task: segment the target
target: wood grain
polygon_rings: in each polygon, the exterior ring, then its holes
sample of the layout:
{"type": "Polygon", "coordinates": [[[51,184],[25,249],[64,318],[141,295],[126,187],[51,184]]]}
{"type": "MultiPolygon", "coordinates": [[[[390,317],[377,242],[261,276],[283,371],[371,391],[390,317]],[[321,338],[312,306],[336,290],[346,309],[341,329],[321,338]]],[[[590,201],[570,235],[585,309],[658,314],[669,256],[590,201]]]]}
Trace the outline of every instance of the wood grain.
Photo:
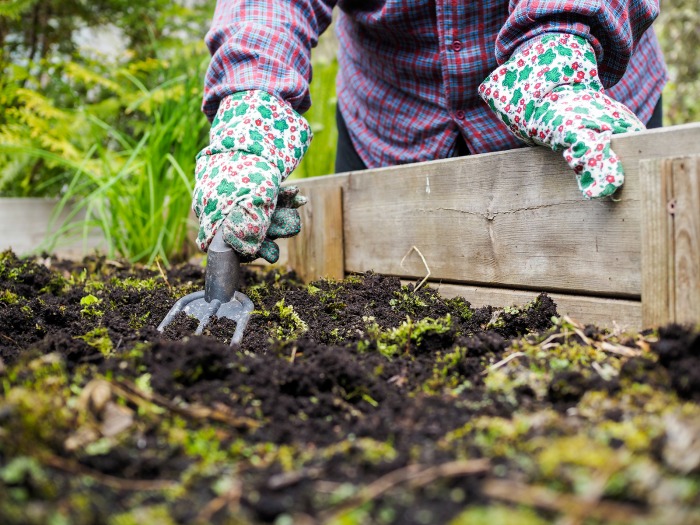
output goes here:
{"type": "MultiPolygon", "coordinates": [[[[294,269],[299,277],[306,282],[326,277],[340,280],[345,276],[344,267],[343,221],[342,204],[342,188],[346,185],[348,178],[347,174],[318,177],[287,181],[284,186],[294,185],[300,187],[300,193],[308,198],[308,203],[299,209],[303,228],[298,236],[288,239],[280,239],[276,242],[280,248],[280,257],[275,266],[294,269]]],[[[270,266],[263,262],[261,266],[270,266]]]]}
{"type": "Polygon", "coordinates": [[[296,270],[297,274],[305,283],[322,278],[342,279],[345,275],[344,265],[343,240],[342,188],[333,186],[307,188],[305,195],[309,198],[309,202],[299,209],[302,221],[303,235],[299,235],[289,240],[288,245],[288,265],[296,270]]]}
{"type": "Polygon", "coordinates": [[[401,265],[403,257],[414,244],[425,257],[434,278],[480,285],[535,289],[574,294],[581,292],[594,295],[638,299],[641,295],[641,248],[639,159],[700,152],[700,123],[618,136],[613,139],[613,147],[620,156],[627,175],[625,186],[616,196],[617,201],[583,201],[569,168],[560,155],[542,148],[532,148],[351,173],[344,197],[346,271],[361,272],[371,269],[380,273],[411,277],[425,276],[424,266],[418,257],[410,257],[401,265]]]}
{"type": "Polygon", "coordinates": [[[673,317],[670,310],[672,303],[671,299],[673,276],[672,252],[673,234],[673,221],[668,209],[673,197],[672,172],[672,163],[667,159],[640,160],[641,204],[641,250],[642,292],[642,323],[645,328],[670,322],[673,317]]]}
{"type": "Polygon", "coordinates": [[[700,323],[700,156],[673,159],[673,187],[675,203],[674,209],[673,232],[674,293],[674,321],[681,323],[691,323],[695,325],[700,323]]]}
{"type": "Polygon", "coordinates": [[[643,193],[642,205],[642,318],[644,327],[655,327],[672,322],[696,324],[700,323],[700,155],[640,161],[643,193]]]}

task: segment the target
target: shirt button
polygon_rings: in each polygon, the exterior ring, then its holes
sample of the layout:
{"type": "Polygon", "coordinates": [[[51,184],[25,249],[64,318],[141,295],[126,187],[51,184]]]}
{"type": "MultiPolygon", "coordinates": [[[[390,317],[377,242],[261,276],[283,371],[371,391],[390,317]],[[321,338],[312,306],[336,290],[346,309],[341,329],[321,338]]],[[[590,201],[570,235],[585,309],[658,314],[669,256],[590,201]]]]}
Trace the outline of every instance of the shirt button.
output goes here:
{"type": "Polygon", "coordinates": [[[451,46],[453,51],[457,52],[461,50],[462,49],[462,45],[461,41],[457,40],[454,40],[451,46]]]}
{"type": "Polygon", "coordinates": [[[465,117],[465,112],[462,110],[457,110],[455,113],[456,118],[460,120],[464,119],[465,117]]]}

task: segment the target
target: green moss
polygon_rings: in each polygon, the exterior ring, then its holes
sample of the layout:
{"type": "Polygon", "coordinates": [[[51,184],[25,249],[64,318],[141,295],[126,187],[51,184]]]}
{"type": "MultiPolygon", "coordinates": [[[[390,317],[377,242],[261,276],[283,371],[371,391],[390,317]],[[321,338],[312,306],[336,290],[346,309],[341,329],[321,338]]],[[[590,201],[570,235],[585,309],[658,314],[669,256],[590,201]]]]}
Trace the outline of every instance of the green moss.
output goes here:
{"type": "Polygon", "coordinates": [[[268,297],[270,292],[267,283],[263,282],[258,284],[250,286],[245,290],[245,294],[249,297],[254,304],[258,307],[262,305],[264,298],[268,297]]]}
{"type": "Polygon", "coordinates": [[[49,354],[24,364],[19,364],[20,371],[13,370],[9,375],[9,380],[14,383],[5,396],[5,405],[12,415],[2,423],[5,432],[0,433],[0,448],[7,457],[26,455],[37,457],[49,450],[63,450],[65,436],[75,428],[75,415],[68,405],[68,401],[72,396],[62,360],[54,354],[49,354]]]}
{"type": "Polygon", "coordinates": [[[432,377],[425,381],[423,385],[423,392],[430,394],[434,394],[442,392],[446,389],[453,390],[458,388],[464,383],[465,379],[463,375],[459,372],[460,365],[467,356],[468,350],[457,346],[451,351],[445,353],[439,352],[433,366],[432,377]]]}
{"type": "Polygon", "coordinates": [[[364,388],[358,388],[350,392],[348,392],[343,396],[345,400],[351,402],[359,399],[367,403],[373,407],[378,407],[379,403],[373,398],[371,396],[367,389],[363,387],[364,388]]]}
{"type": "Polygon", "coordinates": [[[80,305],[83,306],[81,313],[85,316],[91,316],[100,317],[105,313],[101,310],[97,307],[102,303],[102,299],[99,298],[91,294],[89,294],[81,298],[80,305]]]}
{"type": "Polygon", "coordinates": [[[514,457],[523,443],[533,424],[531,417],[524,415],[509,419],[497,417],[485,416],[478,417],[446,435],[440,442],[441,448],[450,448],[456,442],[467,440],[481,450],[485,457],[514,457]]]}
{"type": "Polygon", "coordinates": [[[16,485],[22,483],[27,483],[28,479],[32,479],[36,483],[40,483],[45,481],[47,477],[42,467],[35,458],[27,456],[18,456],[13,458],[6,464],[0,468],[0,480],[9,485],[16,485]]]}
{"type": "Polygon", "coordinates": [[[410,289],[406,286],[402,286],[400,290],[394,292],[394,298],[389,301],[390,306],[395,310],[404,312],[408,315],[415,315],[419,310],[429,306],[427,302],[417,293],[410,289]]]}
{"type": "Polygon", "coordinates": [[[99,327],[81,336],[74,337],[84,341],[92,347],[97,349],[105,356],[110,356],[113,351],[113,344],[109,336],[107,328],[103,327],[99,327]]]}
{"type": "Polygon", "coordinates": [[[125,513],[117,514],[110,517],[107,523],[110,525],[140,525],[144,524],[171,525],[176,525],[177,522],[171,517],[168,508],[165,504],[161,504],[144,507],[138,507],[125,513]]]}
{"type": "Polygon", "coordinates": [[[39,293],[46,293],[56,295],[60,294],[67,286],[68,282],[64,277],[57,273],[53,272],[49,281],[45,286],[40,289],[39,293]]]}
{"type": "Polygon", "coordinates": [[[346,276],[343,282],[348,285],[359,285],[363,283],[364,279],[362,275],[360,274],[351,274],[346,276]]]}
{"type": "Polygon", "coordinates": [[[306,289],[310,294],[318,299],[324,306],[325,311],[330,314],[333,319],[337,320],[339,316],[345,309],[347,305],[340,299],[339,295],[344,291],[345,287],[344,282],[340,282],[329,279],[324,279],[307,285],[306,289]]]}
{"type": "Polygon", "coordinates": [[[105,286],[104,282],[97,280],[87,280],[84,285],[84,291],[89,294],[91,294],[94,292],[98,292],[104,290],[105,286]]]}
{"type": "Polygon", "coordinates": [[[221,448],[221,439],[217,432],[217,428],[209,426],[198,429],[185,431],[182,441],[183,450],[186,454],[201,459],[205,465],[214,465],[228,460],[228,452],[221,448]]]}
{"type": "Polygon", "coordinates": [[[474,310],[471,305],[468,301],[461,297],[456,297],[454,298],[445,300],[445,304],[454,312],[457,314],[461,321],[466,322],[470,320],[474,314],[474,310]]]}
{"type": "Polygon", "coordinates": [[[20,262],[11,250],[6,250],[0,254],[0,278],[6,279],[12,281],[17,281],[22,274],[26,270],[27,264],[26,262],[20,262]]]}
{"type": "Polygon", "coordinates": [[[163,285],[154,278],[140,279],[132,277],[128,277],[124,279],[120,278],[113,278],[109,281],[116,287],[126,289],[130,288],[139,291],[149,291],[163,285]]]}
{"type": "Polygon", "coordinates": [[[129,321],[129,327],[135,330],[140,329],[145,326],[147,322],[150,317],[150,312],[147,312],[140,316],[135,313],[130,314],[129,321]]]}
{"type": "Polygon", "coordinates": [[[304,322],[291,305],[286,306],[283,298],[275,304],[279,318],[279,323],[274,331],[273,336],[280,341],[287,341],[296,339],[308,330],[308,325],[304,322]]]}
{"type": "Polygon", "coordinates": [[[625,454],[600,445],[583,434],[565,436],[554,438],[549,437],[545,440],[541,439],[537,440],[541,446],[541,451],[538,455],[538,463],[544,475],[553,476],[560,467],[565,464],[584,466],[596,470],[606,469],[610,466],[619,464],[623,459],[625,454]]]}
{"type": "Polygon", "coordinates": [[[8,305],[13,305],[19,303],[19,296],[8,289],[3,289],[5,290],[0,291],[0,302],[4,303],[8,305]]]}
{"type": "Polygon", "coordinates": [[[413,344],[417,349],[421,346],[424,337],[429,334],[443,334],[451,331],[452,321],[449,314],[440,319],[424,318],[417,322],[408,317],[399,327],[383,330],[376,322],[373,317],[363,317],[365,324],[365,332],[368,337],[358,344],[358,350],[366,351],[374,347],[385,356],[390,358],[401,353],[409,353],[413,344]]]}
{"type": "Polygon", "coordinates": [[[546,525],[551,522],[542,518],[532,509],[520,507],[510,507],[500,504],[495,504],[487,506],[479,506],[471,507],[461,513],[449,522],[449,525],[491,525],[495,524],[540,525],[546,525]]]}
{"type": "Polygon", "coordinates": [[[230,458],[235,461],[245,461],[255,466],[262,467],[272,464],[277,458],[278,445],[269,442],[263,443],[252,443],[241,438],[237,438],[228,446],[228,453],[230,458]]]}

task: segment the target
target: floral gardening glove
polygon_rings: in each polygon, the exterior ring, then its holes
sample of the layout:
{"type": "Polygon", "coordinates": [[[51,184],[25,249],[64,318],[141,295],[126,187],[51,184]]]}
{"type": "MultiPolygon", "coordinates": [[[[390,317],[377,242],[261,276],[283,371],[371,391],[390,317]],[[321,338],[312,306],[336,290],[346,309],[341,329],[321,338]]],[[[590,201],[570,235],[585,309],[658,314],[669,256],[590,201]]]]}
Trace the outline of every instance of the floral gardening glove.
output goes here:
{"type": "Polygon", "coordinates": [[[624,183],[623,167],[610,147],[611,134],[646,129],[640,120],[624,105],[606,96],[597,74],[596,58],[592,47],[585,39],[574,35],[554,33],[533,40],[523,46],[506,62],[494,71],[479,87],[480,95],[517,137],[530,145],[545,145],[556,151],[563,149],[566,161],[574,170],[580,190],[586,198],[597,198],[611,195],[624,183]]]}
{"type": "Polygon", "coordinates": [[[296,208],[306,204],[307,200],[303,195],[299,195],[299,189],[296,185],[280,188],[278,195],[276,209],[272,215],[267,234],[258,251],[253,257],[241,256],[242,262],[249,262],[259,257],[261,257],[272,264],[279,259],[279,248],[273,239],[291,237],[297,235],[301,229],[301,225],[300,216],[296,208]]]}
{"type": "Polygon", "coordinates": [[[280,252],[273,239],[296,235],[300,230],[300,220],[297,208],[306,202],[296,188],[279,189],[280,184],[296,167],[306,151],[311,140],[311,134],[307,121],[284,102],[262,91],[254,90],[232,94],[222,100],[210,132],[210,145],[198,154],[195,171],[196,181],[192,207],[200,222],[197,240],[200,249],[206,250],[219,227],[223,228],[223,238],[246,262],[262,257],[270,262],[276,262],[280,252]]]}

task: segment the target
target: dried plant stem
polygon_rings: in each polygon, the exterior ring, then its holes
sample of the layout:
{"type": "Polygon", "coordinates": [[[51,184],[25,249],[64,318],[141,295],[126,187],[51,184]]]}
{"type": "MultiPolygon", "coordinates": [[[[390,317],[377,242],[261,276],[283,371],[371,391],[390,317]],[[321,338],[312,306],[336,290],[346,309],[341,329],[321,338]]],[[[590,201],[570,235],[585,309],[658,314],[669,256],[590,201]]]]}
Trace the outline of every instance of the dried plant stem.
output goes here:
{"type": "Polygon", "coordinates": [[[4,334],[0,334],[0,336],[1,336],[6,339],[10,341],[15,344],[15,345],[20,346],[19,343],[10,337],[4,334]]]}
{"type": "Polygon", "coordinates": [[[191,405],[182,405],[174,403],[168,399],[158,394],[154,393],[144,392],[135,385],[127,381],[112,382],[111,387],[117,394],[130,400],[138,403],[138,399],[146,401],[160,406],[185,417],[196,420],[201,419],[206,419],[223,423],[238,429],[254,429],[260,426],[259,422],[250,418],[233,416],[222,410],[219,410],[201,405],[189,404],[191,405]]]}
{"type": "Polygon", "coordinates": [[[400,266],[403,267],[405,260],[412,251],[414,251],[418,254],[422,261],[424,265],[427,272],[425,276],[415,288],[413,292],[417,292],[425,283],[431,275],[431,271],[427,263],[425,258],[419,249],[414,245],[413,245],[404,256],[400,262],[400,266]]]}
{"type": "Polygon", "coordinates": [[[512,360],[526,355],[524,352],[516,352],[511,354],[505,358],[498,362],[492,365],[482,372],[482,375],[486,375],[489,371],[495,370],[503,366],[512,360]]]}
{"type": "Polygon", "coordinates": [[[491,498],[553,511],[576,518],[591,518],[608,522],[630,523],[644,516],[637,507],[628,504],[605,501],[596,501],[570,494],[565,494],[542,487],[528,485],[510,480],[494,479],[488,479],[482,486],[482,493],[491,498]]]}
{"type": "Polygon", "coordinates": [[[237,479],[230,490],[219,496],[209,501],[198,514],[194,521],[197,524],[209,524],[216,513],[217,513],[227,506],[232,514],[238,510],[239,505],[242,494],[242,483],[237,479]]]}
{"type": "Polygon", "coordinates": [[[486,459],[476,459],[472,460],[460,460],[444,463],[440,465],[429,467],[417,464],[410,465],[393,471],[383,476],[366,486],[362,487],[357,494],[335,507],[321,514],[320,522],[323,523],[334,519],[344,512],[378,498],[390,490],[402,484],[408,484],[417,488],[425,486],[439,479],[463,476],[487,472],[490,468],[490,461],[486,459]]]}
{"type": "Polygon", "coordinates": [[[173,480],[137,480],[120,478],[91,469],[68,459],[52,455],[48,455],[41,458],[42,462],[50,467],[78,476],[87,476],[92,478],[101,484],[116,490],[133,491],[157,491],[175,487],[178,483],[173,480]]]}
{"type": "Polygon", "coordinates": [[[160,259],[158,256],[155,260],[156,265],[166,285],[171,293],[173,292],[173,289],[160,263],[160,259]]]}

